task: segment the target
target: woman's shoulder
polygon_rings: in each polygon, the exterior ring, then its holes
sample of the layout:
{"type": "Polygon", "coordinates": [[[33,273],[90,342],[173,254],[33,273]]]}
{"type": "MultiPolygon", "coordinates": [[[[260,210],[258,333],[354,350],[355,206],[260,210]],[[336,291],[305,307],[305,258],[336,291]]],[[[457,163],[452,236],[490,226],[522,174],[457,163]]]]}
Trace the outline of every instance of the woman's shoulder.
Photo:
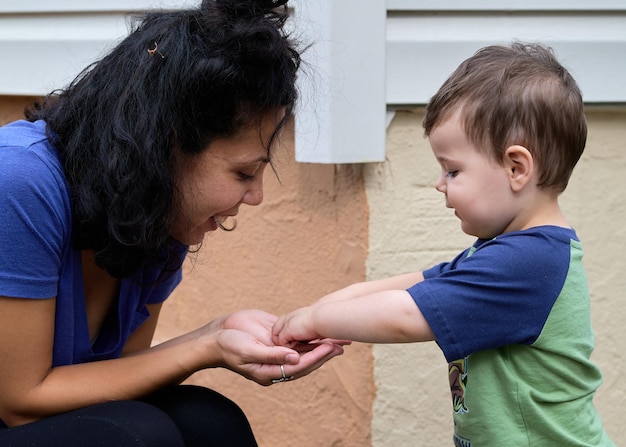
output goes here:
{"type": "Polygon", "coordinates": [[[0,148],[12,147],[16,148],[23,147],[28,147],[34,144],[47,140],[46,129],[46,124],[43,120],[32,122],[24,120],[17,120],[0,127],[0,148]]]}
{"type": "Polygon", "coordinates": [[[41,121],[33,122],[19,121],[0,128],[0,189],[3,193],[0,197],[0,215],[4,216],[6,222],[12,221],[16,225],[25,225],[40,226],[44,224],[69,226],[71,219],[71,202],[69,189],[57,151],[50,143],[46,135],[45,123],[41,121]]]}
{"type": "Polygon", "coordinates": [[[49,297],[55,295],[61,263],[70,246],[71,224],[70,196],[60,163],[53,148],[47,140],[44,123],[31,123],[24,121],[0,128],[0,191],[0,244],[2,251],[0,258],[0,295],[20,297],[49,297]]]}
{"type": "Polygon", "coordinates": [[[44,121],[31,122],[25,121],[16,121],[0,128],[0,180],[3,190],[18,190],[25,191],[32,188],[61,190],[65,189],[65,179],[61,162],[57,152],[48,139],[44,121]]]}

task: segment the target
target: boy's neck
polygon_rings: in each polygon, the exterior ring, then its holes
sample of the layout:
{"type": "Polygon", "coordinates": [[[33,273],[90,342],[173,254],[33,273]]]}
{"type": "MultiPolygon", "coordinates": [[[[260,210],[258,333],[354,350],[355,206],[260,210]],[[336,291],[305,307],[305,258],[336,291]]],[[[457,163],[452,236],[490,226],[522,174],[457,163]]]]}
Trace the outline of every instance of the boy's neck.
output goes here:
{"type": "Polygon", "coordinates": [[[521,211],[506,231],[518,231],[540,226],[556,226],[566,228],[571,228],[571,227],[560,207],[558,200],[558,196],[545,193],[535,195],[532,203],[521,211]]]}

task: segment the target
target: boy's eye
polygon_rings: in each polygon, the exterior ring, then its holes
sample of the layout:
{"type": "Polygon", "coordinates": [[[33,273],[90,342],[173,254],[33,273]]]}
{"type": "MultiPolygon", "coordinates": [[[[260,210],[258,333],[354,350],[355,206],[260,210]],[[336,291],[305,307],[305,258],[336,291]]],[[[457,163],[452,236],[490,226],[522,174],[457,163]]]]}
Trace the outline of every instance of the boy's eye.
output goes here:
{"type": "Polygon", "coordinates": [[[458,173],[458,170],[452,170],[447,172],[447,177],[453,178],[454,176],[455,178],[458,173]]]}

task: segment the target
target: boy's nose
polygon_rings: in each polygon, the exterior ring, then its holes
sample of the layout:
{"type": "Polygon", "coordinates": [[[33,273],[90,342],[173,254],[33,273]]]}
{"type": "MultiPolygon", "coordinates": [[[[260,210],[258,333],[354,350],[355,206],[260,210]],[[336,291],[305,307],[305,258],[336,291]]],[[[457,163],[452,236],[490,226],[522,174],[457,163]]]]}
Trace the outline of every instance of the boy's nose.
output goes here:
{"type": "Polygon", "coordinates": [[[434,186],[437,191],[443,193],[445,193],[445,188],[446,186],[445,177],[443,173],[438,176],[438,177],[435,182],[434,186]]]}

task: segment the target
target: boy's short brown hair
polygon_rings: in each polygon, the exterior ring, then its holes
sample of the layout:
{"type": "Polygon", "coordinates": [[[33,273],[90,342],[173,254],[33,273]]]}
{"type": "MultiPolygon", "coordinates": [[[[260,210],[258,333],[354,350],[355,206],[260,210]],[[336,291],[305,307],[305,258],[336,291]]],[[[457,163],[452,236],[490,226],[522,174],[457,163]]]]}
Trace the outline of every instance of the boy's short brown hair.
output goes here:
{"type": "Polygon", "coordinates": [[[571,174],[585,147],[587,128],[581,92],[576,82],[568,71],[559,63],[551,49],[537,44],[514,43],[510,46],[491,46],[483,48],[466,60],[455,70],[429,102],[423,124],[426,135],[460,109],[465,130],[470,141],[482,152],[500,162],[507,147],[521,144],[531,152],[539,172],[538,186],[562,192],[566,187],[571,174]]]}

